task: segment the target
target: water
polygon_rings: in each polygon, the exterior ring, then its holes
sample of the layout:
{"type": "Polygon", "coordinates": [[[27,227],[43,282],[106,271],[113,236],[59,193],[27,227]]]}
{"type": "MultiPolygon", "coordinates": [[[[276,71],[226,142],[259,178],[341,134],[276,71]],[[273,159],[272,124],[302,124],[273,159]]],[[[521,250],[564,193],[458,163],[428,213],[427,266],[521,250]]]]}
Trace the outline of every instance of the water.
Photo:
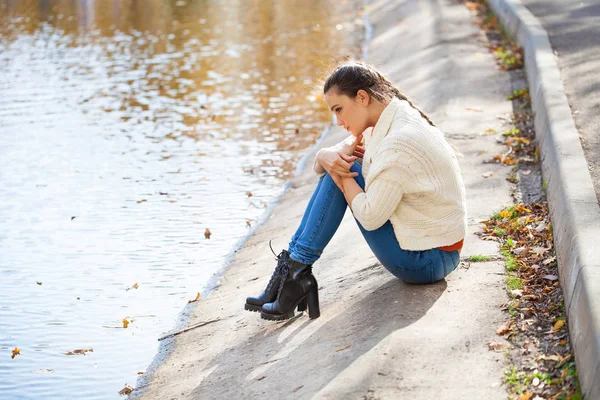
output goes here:
{"type": "Polygon", "coordinates": [[[361,14],[355,2],[330,0],[279,1],[251,0],[198,1],[128,0],[98,1],[0,0],[0,275],[0,399],[116,398],[125,383],[133,385],[152,360],[160,343],[156,339],[172,329],[198,292],[207,293],[209,280],[227,264],[227,256],[256,227],[293,173],[299,159],[321,134],[332,118],[319,97],[320,79],[343,57],[357,55],[356,38],[361,14]],[[65,355],[76,349],[94,349],[84,355],[65,355]],[[13,348],[19,347],[22,353],[11,359],[13,348]]]}

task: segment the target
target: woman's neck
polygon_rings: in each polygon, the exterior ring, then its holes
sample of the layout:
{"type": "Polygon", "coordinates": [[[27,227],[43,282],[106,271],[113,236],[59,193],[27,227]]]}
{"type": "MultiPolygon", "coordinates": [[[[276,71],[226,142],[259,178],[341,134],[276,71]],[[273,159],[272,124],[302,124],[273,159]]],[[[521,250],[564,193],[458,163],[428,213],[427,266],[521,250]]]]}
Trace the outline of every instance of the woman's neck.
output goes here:
{"type": "Polygon", "coordinates": [[[374,128],[378,121],[382,113],[389,103],[389,101],[384,103],[379,101],[375,101],[371,103],[369,112],[368,123],[368,127],[374,128]]]}

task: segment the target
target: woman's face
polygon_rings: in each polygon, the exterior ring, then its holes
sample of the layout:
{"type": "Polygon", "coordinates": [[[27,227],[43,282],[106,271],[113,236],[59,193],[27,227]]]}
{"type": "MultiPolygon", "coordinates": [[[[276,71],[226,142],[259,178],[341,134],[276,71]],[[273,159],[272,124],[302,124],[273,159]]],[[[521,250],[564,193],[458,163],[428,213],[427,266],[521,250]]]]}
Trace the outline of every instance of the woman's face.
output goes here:
{"type": "Polygon", "coordinates": [[[343,127],[355,136],[362,134],[368,126],[368,94],[364,91],[359,91],[354,99],[344,95],[340,95],[335,88],[331,88],[324,96],[325,101],[329,108],[336,116],[339,126],[343,127]]]}

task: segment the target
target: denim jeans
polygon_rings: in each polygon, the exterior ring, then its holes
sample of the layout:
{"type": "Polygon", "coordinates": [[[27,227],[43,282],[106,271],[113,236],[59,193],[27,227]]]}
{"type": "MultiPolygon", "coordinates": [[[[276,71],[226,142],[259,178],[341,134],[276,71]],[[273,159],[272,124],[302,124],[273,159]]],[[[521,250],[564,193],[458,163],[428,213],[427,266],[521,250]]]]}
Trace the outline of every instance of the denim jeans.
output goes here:
{"type": "MultiPolygon", "coordinates": [[[[458,266],[460,259],[458,251],[447,252],[436,248],[422,251],[415,251],[405,250],[401,248],[394,233],[392,225],[389,220],[381,227],[372,231],[365,230],[359,222],[355,219],[367,243],[377,258],[385,268],[398,278],[408,283],[421,284],[433,283],[444,278],[458,266]]],[[[290,242],[288,250],[292,259],[305,264],[313,264],[320,256],[340,225],[347,207],[347,203],[343,194],[329,175],[325,174],[319,181],[306,209],[299,227],[290,242]]],[[[364,191],[365,184],[361,164],[355,162],[350,171],[359,173],[355,180],[364,191]]]]}

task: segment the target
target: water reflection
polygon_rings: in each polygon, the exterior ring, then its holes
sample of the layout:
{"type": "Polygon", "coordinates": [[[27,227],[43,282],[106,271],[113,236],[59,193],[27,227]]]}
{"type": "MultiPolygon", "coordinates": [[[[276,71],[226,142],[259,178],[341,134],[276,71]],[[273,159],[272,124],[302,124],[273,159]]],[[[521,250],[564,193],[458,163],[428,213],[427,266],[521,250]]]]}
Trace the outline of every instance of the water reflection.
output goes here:
{"type": "Polygon", "coordinates": [[[76,393],[78,398],[110,398],[148,366],[157,348],[157,337],[178,323],[179,313],[222,265],[226,257],[264,214],[265,207],[281,193],[283,181],[290,176],[298,159],[322,131],[331,117],[318,98],[318,80],[337,60],[355,52],[352,31],[358,10],[353,2],[315,0],[305,1],[181,1],[146,0],[80,1],[32,1],[0,0],[0,196],[0,356],[0,393],[11,398],[63,398],[76,393]],[[93,348],[94,352],[67,357],[68,351],[93,348]],[[22,354],[10,359],[13,347],[20,347],[22,354]],[[213,232],[210,240],[203,237],[207,227],[213,232]],[[125,330],[122,319],[132,321],[125,330]]]}

